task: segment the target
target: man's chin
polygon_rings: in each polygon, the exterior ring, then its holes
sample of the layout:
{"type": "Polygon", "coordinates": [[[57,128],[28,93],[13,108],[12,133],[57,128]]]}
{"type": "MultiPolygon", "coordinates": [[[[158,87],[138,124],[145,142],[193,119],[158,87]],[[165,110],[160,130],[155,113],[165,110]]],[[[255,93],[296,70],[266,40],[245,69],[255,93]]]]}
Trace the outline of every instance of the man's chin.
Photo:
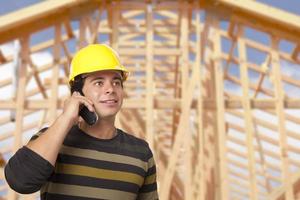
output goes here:
{"type": "Polygon", "coordinates": [[[115,119],[116,113],[98,113],[98,116],[100,120],[103,119],[107,119],[107,120],[111,119],[115,119]]]}

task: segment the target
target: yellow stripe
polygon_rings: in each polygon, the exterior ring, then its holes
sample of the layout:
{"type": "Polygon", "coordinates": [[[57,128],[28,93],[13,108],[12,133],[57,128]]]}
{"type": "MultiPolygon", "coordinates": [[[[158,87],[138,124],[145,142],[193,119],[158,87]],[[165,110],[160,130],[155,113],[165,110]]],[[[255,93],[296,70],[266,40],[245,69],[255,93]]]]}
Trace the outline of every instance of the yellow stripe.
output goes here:
{"type": "Polygon", "coordinates": [[[106,189],[91,187],[74,185],[70,185],[54,183],[50,183],[47,189],[47,193],[66,195],[72,196],[89,198],[102,199],[109,199],[114,200],[112,199],[135,200],[136,198],[136,194],[128,192],[119,191],[119,190],[106,189]]]}
{"type": "Polygon", "coordinates": [[[103,152],[101,152],[94,150],[83,149],[70,147],[66,146],[62,146],[60,153],[64,154],[69,155],[97,160],[113,162],[125,164],[133,165],[137,167],[141,168],[146,172],[148,168],[148,166],[147,168],[148,163],[138,159],[132,157],[115,154],[103,152]]]}
{"type": "Polygon", "coordinates": [[[62,164],[58,163],[55,171],[58,173],[83,176],[98,178],[110,180],[121,181],[127,182],[139,185],[140,186],[144,183],[144,179],[142,176],[132,173],[127,172],[115,171],[84,166],[68,164],[62,164]]]}
{"type": "Polygon", "coordinates": [[[152,184],[156,182],[156,174],[153,174],[153,175],[146,177],[144,184],[147,185],[148,184],[152,184]]]}

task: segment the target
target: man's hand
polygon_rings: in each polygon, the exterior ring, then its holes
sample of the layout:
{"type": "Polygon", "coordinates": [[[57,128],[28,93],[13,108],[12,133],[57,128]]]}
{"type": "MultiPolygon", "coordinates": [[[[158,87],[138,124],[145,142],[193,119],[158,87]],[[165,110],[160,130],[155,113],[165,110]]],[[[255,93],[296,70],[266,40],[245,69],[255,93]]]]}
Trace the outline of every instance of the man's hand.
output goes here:
{"type": "Polygon", "coordinates": [[[64,103],[64,107],[62,115],[66,120],[70,120],[71,124],[73,125],[78,123],[80,117],[79,116],[79,111],[81,107],[82,106],[86,106],[91,112],[95,112],[93,104],[93,102],[84,96],[80,95],[80,93],[78,92],[74,92],[71,97],[67,99],[64,103]]]}

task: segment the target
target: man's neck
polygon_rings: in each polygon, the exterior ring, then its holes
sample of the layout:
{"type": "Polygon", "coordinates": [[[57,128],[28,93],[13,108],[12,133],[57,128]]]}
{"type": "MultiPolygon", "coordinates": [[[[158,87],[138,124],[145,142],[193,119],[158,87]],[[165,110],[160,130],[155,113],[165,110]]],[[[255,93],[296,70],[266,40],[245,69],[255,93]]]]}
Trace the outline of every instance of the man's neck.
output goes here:
{"type": "Polygon", "coordinates": [[[109,139],[113,138],[116,134],[116,129],[114,125],[114,120],[110,120],[100,119],[97,123],[92,126],[87,125],[85,122],[80,123],[80,129],[92,136],[101,139],[109,139]]]}

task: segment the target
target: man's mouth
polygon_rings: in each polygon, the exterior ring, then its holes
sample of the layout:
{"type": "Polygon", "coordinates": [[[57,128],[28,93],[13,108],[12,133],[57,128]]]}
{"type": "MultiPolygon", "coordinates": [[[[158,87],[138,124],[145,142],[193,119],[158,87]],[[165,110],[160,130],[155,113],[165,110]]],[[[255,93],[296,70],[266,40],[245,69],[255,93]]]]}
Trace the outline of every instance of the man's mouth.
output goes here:
{"type": "Polygon", "coordinates": [[[104,103],[109,104],[117,103],[118,101],[114,99],[110,99],[106,100],[101,100],[100,103],[104,103]]]}

